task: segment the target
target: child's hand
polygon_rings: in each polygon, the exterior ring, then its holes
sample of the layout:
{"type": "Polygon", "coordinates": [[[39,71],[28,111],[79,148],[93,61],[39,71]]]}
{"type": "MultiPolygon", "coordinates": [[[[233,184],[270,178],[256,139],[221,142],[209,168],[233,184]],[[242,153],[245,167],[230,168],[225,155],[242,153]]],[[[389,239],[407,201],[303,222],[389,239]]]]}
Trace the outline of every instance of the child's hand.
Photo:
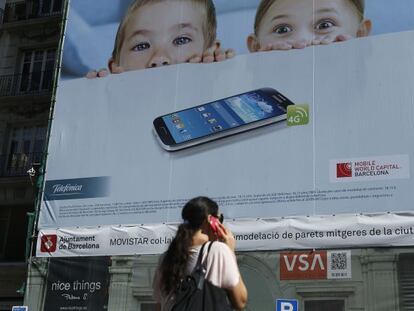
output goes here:
{"type": "Polygon", "coordinates": [[[260,48],[258,51],[264,51],[281,50],[302,49],[310,45],[312,43],[305,40],[300,40],[296,41],[288,40],[286,41],[276,42],[265,46],[260,48]]]}
{"type": "Polygon", "coordinates": [[[224,61],[224,60],[232,58],[236,55],[233,49],[227,49],[223,50],[220,46],[220,41],[216,40],[213,46],[209,48],[204,52],[202,56],[197,55],[193,57],[188,61],[191,63],[208,63],[224,61]]]}
{"type": "Polygon", "coordinates": [[[327,35],[323,37],[316,38],[313,40],[312,41],[312,45],[325,45],[330,44],[336,42],[341,42],[349,40],[353,38],[352,36],[345,34],[340,34],[338,35],[327,35]]]}
{"type": "Polygon", "coordinates": [[[310,41],[308,40],[302,40],[294,41],[290,40],[272,43],[259,49],[258,51],[286,50],[297,49],[302,49],[314,45],[325,45],[337,42],[341,42],[346,41],[353,38],[352,36],[344,34],[338,35],[327,35],[322,37],[318,37],[310,41]]]}
{"type": "Polygon", "coordinates": [[[102,68],[98,70],[92,70],[90,71],[86,74],[86,78],[90,79],[99,78],[107,76],[109,72],[108,71],[106,68],[102,68]]]}
{"type": "MultiPolygon", "coordinates": [[[[86,74],[86,78],[91,79],[106,77],[109,73],[109,70],[105,68],[102,68],[98,70],[92,70],[90,71],[86,74]]],[[[111,74],[117,74],[121,73],[125,71],[122,66],[113,66],[111,74]]]]}

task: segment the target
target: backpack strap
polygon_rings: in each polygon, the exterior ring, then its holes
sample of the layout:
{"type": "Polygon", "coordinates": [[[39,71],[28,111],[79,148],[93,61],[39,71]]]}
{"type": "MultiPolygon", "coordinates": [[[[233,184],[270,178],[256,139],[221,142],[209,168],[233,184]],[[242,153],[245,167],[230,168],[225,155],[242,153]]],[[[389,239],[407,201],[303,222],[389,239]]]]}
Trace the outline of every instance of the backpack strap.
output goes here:
{"type": "Polygon", "coordinates": [[[208,249],[208,253],[209,253],[212,246],[215,241],[210,241],[211,243],[209,245],[208,249]]]}
{"type": "Polygon", "coordinates": [[[202,267],[202,259],[204,251],[205,245],[209,242],[205,242],[202,246],[199,253],[197,260],[196,267],[195,265],[195,270],[202,267]]]}
{"type": "Polygon", "coordinates": [[[204,268],[205,270],[206,266],[207,258],[211,248],[214,242],[214,241],[206,241],[202,246],[200,250],[199,255],[197,259],[197,263],[196,264],[195,269],[200,268],[204,268]],[[210,242],[210,244],[208,245],[206,258],[205,259],[203,263],[202,257],[203,259],[204,249],[207,243],[209,243],[210,242]]]}
{"type": "Polygon", "coordinates": [[[202,290],[204,284],[205,276],[207,269],[206,264],[208,255],[210,251],[212,245],[214,241],[211,241],[208,247],[206,257],[204,261],[202,260],[205,246],[205,245],[210,242],[205,242],[202,246],[200,250],[199,256],[198,256],[196,265],[193,271],[198,272],[199,276],[199,278],[197,284],[197,288],[201,290],[202,290]]]}

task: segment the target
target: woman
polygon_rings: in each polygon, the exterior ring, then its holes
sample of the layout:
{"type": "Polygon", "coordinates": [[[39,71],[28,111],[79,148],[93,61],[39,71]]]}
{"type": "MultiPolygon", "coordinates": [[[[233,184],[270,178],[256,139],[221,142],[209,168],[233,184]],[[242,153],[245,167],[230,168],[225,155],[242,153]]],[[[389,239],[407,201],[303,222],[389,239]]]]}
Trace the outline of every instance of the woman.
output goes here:
{"type": "MultiPolygon", "coordinates": [[[[190,274],[195,267],[199,252],[203,244],[209,241],[219,240],[213,244],[207,258],[207,268],[206,279],[217,286],[226,289],[229,300],[233,308],[237,310],[243,309],[247,301],[247,290],[240,274],[234,252],[235,246],[235,240],[233,234],[219,222],[217,226],[217,233],[213,232],[210,223],[212,217],[218,217],[218,207],[217,203],[206,197],[197,197],[187,202],[182,211],[182,216],[184,223],[179,226],[175,237],[161,260],[154,279],[154,297],[157,303],[157,310],[167,311],[171,308],[174,302],[173,292],[183,277],[190,274]]],[[[203,252],[204,259],[207,252],[203,252]]]]}

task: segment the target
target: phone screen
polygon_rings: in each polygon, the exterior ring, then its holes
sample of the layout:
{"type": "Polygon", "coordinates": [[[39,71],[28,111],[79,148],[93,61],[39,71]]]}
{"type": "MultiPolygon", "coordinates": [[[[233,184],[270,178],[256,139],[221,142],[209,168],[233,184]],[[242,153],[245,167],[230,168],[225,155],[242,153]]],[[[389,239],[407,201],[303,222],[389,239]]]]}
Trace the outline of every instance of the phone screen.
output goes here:
{"type": "Polygon", "coordinates": [[[212,135],[218,132],[238,127],[266,119],[275,117],[286,114],[286,109],[282,102],[275,99],[260,90],[254,91],[223,99],[163,116],[162,118],[168,129],[172,137],[177,144],[207,136],[212,135]]]}

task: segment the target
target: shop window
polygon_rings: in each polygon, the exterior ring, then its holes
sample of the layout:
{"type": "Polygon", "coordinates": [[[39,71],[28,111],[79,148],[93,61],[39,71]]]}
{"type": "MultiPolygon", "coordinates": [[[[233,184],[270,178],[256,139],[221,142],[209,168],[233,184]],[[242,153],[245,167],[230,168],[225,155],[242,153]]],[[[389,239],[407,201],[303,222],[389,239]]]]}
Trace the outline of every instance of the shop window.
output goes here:
{"type": "Polygon", "coordinates": [[[344,300],[337,299],[339,300],[305,300],[304,303],[304,310],[307,311],[345,311],[345,304],[344,300]]]}
{"type": "Polygon", "coordinates": [[[398,264],[398,268],[400,300],[401,310],[414,310],[414,298],[413,294],[414,290],[414,254],[412,253],[410,254],[400,254],[398,264]]]}
{"type": "Polygon", "coordinates": [[[9,229],[10,215],[10,209],[8,208],[1,208],[0,211],[0,259],[5,257],[5,250],[7,237],[8,227],[9,229]]]}
{"type": "Polygon", "coordinates": [[[25,260],[25,256],[28,220],[27,215],[28,212],[33,210],[32,204],[23,206],[3,207],[0,210],[0,249],[0,262],[21,262],[25,260]]]}
{"type": "Polygon", "coordinates": [[[155,303],[141,303],[140,308],[141,311],[153,311],[157,310],[155,308],[155,303]]]}

